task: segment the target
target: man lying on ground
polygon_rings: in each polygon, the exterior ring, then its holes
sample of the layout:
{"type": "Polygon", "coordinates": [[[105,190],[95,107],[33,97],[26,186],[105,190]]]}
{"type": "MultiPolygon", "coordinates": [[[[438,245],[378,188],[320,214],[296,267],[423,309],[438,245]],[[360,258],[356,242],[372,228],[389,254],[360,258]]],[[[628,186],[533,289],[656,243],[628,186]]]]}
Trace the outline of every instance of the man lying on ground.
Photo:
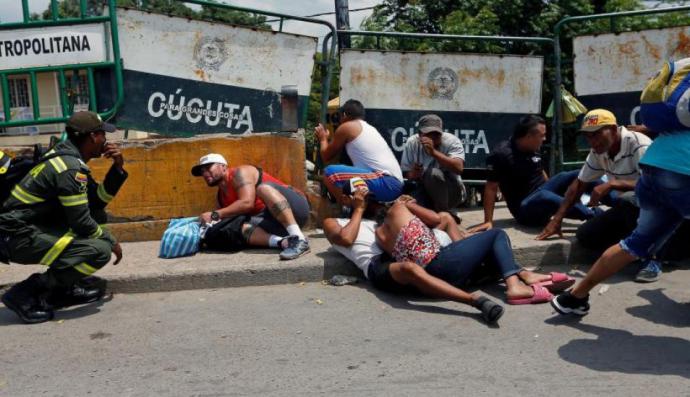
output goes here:
{"type": "Polygon", "coordinates": [[[304,194],[265,172],[261,168],[250,165],[239,165],[230,169],[223,155],[212,153],[201,158],[198,164],[192,168],[192,175],[203,177],[209,187],[218,186],[218,208],[201,214],[199,218],[203,224],[219,223],[215,224],[207,231],[206,236],[214,235],[213,250],[248,245],[252,246],[281,248],[280,258],[284,260],[296,259],[310,251],[309,243],[300,228],[306,224],[309,214],[309,204],[304,194]]]}

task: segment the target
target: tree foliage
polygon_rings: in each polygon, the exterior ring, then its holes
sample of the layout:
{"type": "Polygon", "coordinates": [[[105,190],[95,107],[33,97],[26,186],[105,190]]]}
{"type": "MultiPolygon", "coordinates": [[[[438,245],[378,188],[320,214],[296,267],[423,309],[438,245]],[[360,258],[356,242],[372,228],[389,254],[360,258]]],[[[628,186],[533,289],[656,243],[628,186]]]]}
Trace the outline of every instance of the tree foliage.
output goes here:
{"type": "MultiPolygon", "coordinates": [[[[179,0],[117,0],[117,5],[123,7],[142,9],[164,14],[193,19],[210,20],[238,25],[256,27],[264,29],[272,29],[266,22],[266,16],[241,11],[208,6],[202,6],[197,11],[179,0]]],[[[80,0],[60,0],[58,4],[58,18],[72,18],[80,16],[80,0]]],[[[102,0],[87,0],[87,15],[102,15],[104,4],[102,0]]],[[[50,6],[41,14],[33,14],[31,19],[52,19],[52,10],[50,6]]]]}

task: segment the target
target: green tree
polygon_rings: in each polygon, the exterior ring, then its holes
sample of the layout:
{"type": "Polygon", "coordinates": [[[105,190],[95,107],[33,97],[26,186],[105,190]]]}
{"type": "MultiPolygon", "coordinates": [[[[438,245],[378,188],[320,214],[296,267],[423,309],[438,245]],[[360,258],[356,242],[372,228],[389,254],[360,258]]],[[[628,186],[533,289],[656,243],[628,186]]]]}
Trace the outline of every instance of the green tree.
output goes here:
{"type": "MultiPolygon", "coordinates": [[[[265,23],[266,17],[258,14],[254,14],[242,11],[225,9],[215,7],[203,6],[198,12],[187,6],[183,1],[177,0],[117,0],[117,5],[123,7],[143,9],[151,11],[185,18],[210,20],[239,25],[249,26],[267,29],[271,29],[270,25],[265,23]]],[[[75,18],[80,16],[80,0],[62,0],[58,2],[58,18],[75,18]]],[[[103,1],[99,0],[87,0],[87,15],[103,15],[103,1]]],[[[42,14],[33,14],[31,19],[52,19],[52,10],[50,6],[42,14]]]]}

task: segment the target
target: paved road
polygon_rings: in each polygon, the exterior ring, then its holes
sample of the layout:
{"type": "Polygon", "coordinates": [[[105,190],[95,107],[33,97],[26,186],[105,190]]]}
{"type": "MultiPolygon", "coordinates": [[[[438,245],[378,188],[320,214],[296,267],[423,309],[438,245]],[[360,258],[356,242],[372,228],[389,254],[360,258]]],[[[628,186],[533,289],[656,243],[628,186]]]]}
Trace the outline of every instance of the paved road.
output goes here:
{"type": "MultiPolygon", "coordinates": [[[[54,321],[33,326],[17,325],[13,314],[0,305],[0,396],[128,396],[337,395],[414,395],[609,396],[690,396],[690,269],[668,272],[660,283],[642,286],[617,278],[606,292],[593,295],[593,312],[580,322],[555,319],[549,306],[509,307],[497,328],[485,326],[472,309],[455,303],[428,300],[415,296],[392,296],[372,291],[363,284],[341,287],[312,284],[141,294],[118,294],[106,303],[63,311],[54,321]]],[[[500,297],[500,289],[485,290],[500,297]]]]}

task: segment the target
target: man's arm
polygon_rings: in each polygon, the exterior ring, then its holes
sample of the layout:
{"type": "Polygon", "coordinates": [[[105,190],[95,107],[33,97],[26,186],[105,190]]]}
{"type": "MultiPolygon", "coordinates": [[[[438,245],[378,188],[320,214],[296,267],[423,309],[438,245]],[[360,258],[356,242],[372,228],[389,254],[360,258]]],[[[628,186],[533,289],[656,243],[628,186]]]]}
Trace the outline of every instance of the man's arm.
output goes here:
{"type": "Polygon", "coordinates": [[[558,234],[562,239],[563,237],[561,227],[562,222],[567,212],[580,198],[586,187],[586,183],[577,178],[570,184],[567,190],[564,199],[556,213],[552,217],[541,233],[535,238],[538,240],[543,240],[553,235],[558,234]]]}
{"type": "Polygon", "coordinates": [[[353,131],[357,125],[356,123],[346,122],[337,128],[334,134],[333,140],[330,142],[328,141],[329,133],[327,129],[320,123],[315,129],[316,136],[319,142],[322,161],[327,162],[334,158],[338,154],[341,152],[348,140],[348,137],[352,135],[353,131]]]}
{"type": "Polygon", "coordinates": [[[404,201],[405,205],[412,214],[416,216],[426,225],[431,228],[436,228],[441,222],[441,218],[439,214],[432,210],[425,208],[415,202],[414,198],[410,200],[404,201]]]}
{"type": "Polygon", "coordinates": [[[457,156],[449,156],[434,148],[432,139],[428,137],[420,137],[420,143],[427,154],[433,157],[438,162],[440,166],[457,174],[462,173],[464,166],[464,159],[460,158],[457,156]]]}
{"type": "MultiPolygon", "coordinates": [[[[238,199],[226,207],[218,209],[217,211],[221,219],[243,214],[249,213],[254,207],[256,195],[256,184],[258,180],[258,170],[252,166],[239,166],[234,172],[232,186],[227,186],[228,189],[232,188],[236,191],[238,199]]],[[[202,221],[206,223],[210,222],[211,213],[210,211],[201,215],[202,221]]]]}
{"type": "Polygon", "coordinates": [[[336,245],[347,247],[349,247],[355,243],[358,234],[361,222],[366,208],[365,194],[362,190],[358,190],[354,193],[352,202],[353,210],[350,220],[345,226],[341,227],[335,218],[328,218],[324,220],[323,225],[324,232],[329,242],[336,245]]]}
{"type": "Polygon", "coordinates": [[[487,181],[484,188],[483,199],[484,219],[483,223],[468,229],[468,232],[473,233],[489,230],[493,227],[493,215],[495,207],[495,204],[499,186],[498,182],[492,181],[487,181]]]}

